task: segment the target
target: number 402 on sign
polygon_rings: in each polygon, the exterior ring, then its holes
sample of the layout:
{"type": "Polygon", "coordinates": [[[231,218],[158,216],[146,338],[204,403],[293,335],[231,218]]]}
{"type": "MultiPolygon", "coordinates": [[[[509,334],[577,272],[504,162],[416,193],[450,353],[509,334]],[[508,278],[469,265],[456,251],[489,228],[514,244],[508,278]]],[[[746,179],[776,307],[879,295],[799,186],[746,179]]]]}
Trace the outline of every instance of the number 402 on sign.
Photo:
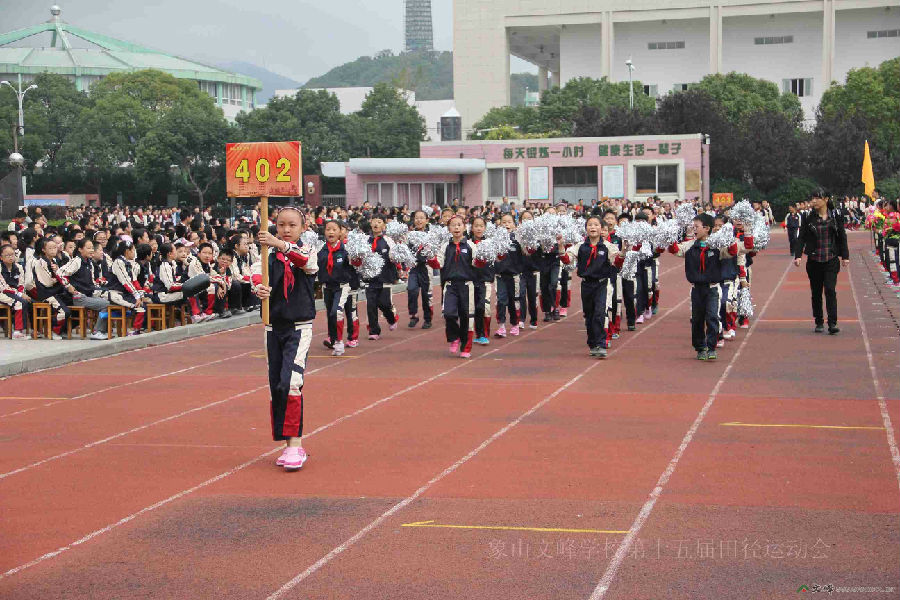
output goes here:
{"type": "Polygon", "coordinates": [[[297,141],[277,142],[231,143],[226,145],[226,189],[228,197],[293,197],[302,195],[301,150],[301,143],[297,141]]]}

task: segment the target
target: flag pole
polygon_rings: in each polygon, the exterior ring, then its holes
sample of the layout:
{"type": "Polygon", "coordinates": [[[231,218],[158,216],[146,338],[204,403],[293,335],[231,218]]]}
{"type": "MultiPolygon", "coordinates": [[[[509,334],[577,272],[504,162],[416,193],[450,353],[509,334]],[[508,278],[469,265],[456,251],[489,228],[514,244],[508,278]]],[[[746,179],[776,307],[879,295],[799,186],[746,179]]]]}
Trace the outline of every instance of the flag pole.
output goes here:
{"type": "MultiPolygon", "coordinates": [[[[269,247],[262,244],[261,251],[261,267],[262,285],[268,287],[269,285],[269,260],[268,262],[269,247]]],[[[268,231],[269,223],[268,197],[263,195],[260,199],[260,230],[268,231]]],[[[265,326],[270,324],[269,315],[269,298],[262,299],[261,314],[262,322],[265,326]]]]}

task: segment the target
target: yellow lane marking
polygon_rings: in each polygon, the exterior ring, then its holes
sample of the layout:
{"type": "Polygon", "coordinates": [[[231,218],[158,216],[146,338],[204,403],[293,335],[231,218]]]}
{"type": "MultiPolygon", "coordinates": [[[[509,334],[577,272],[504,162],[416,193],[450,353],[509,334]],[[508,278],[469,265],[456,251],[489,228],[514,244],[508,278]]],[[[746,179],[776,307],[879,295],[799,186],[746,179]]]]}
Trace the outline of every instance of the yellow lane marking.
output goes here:
{"type": "Polygon", "coordinates": [[[793,424],[753,424],[737,422],[729,422],[727,423],[720,423],[721,426],[750,427],[775,427],[798,428],[831,429],[849,429],[872,430],[884,430],[884,427],[872,426],[847,426],[825,425],[793,424]]]}
{"type": "Polygon", "coordinates": [[[588,529],[560,528],[524,527],[520,526],[498,526],[476,525],[462,525],[440,524],[435,523],[434,520],[425,521],[402,524],[401,527],[429,528],[443,528],[473,530],[498,530],[521,531],[543,532],[576,533],[596,533],[619,534],[627,534],[629,530],[610,530],[588,529]]]}

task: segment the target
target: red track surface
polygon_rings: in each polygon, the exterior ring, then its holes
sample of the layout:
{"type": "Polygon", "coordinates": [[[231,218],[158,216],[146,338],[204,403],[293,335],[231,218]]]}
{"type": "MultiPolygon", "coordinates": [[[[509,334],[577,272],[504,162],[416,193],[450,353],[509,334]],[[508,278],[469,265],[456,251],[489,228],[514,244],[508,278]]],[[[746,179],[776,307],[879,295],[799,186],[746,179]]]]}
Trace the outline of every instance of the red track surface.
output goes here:
{"type": "MultiPolygon", "coordinates": [[[[897,301],[884,298],[865,234],[851,234],[853,265],[839,277],[840,336],[813,335],[805,273],[788,265],[782,236],[754,265],[755,320],[710,363],[697,363],[690,346],[688,287],[677,259],[663,259],[661,312],[636,332],[625,332],[607,361],[589,360],[577,301],[567,320],[478,348],[469,362],[447,356],[440,319],[432,331],[399,329],[336,360],[314,345],[306,388],[306,446],[313,457],[300,473],[287,474],[273,465],[275,446],[268,438],[268,404],[261,328],[253,327],[2,380],[0,398],[0,598],[305,598],[794,598],[800,585],[900,586],[898,478],[862,332],[864,326],[894,439],[900,438],[897,301]],[[877,429],[725,426],[729,423],[865,426],[877,429]],[[468,526],[598,530],[590,532],[487,529],[468,526]]],[[[863,597],[900,597],[899,589],[863,597]]]]}

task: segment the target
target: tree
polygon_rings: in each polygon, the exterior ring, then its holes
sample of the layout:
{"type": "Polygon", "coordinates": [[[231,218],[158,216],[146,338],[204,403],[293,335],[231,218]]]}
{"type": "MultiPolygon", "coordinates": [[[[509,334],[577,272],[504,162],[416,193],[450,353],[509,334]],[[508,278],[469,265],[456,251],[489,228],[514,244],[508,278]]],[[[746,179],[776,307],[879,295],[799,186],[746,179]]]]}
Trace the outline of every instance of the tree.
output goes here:
{"type": "MultiPolygon", "coordinates": [[[[825,116],[821,108],[817,112],[817,124],[812,137],[809,155],[811,170],[818,181],[830,192],[839,194],[850,193],[859,195],[864,190],[860,178],[865,141],[870,135],[865,117],[859,114],[851,114],[841,111],[825,116]]],[[[873,152],[873,168],[876,162],[876,156],[882,157],[873,152]]]]}
{"type": "Polygon", "coordinates": [[[741,124],[740,151],[743,161],[744,171],[754,186],[767,194],[793,177],[801,173],[805,154],[804,140],[798,123],[782,112],[769,109],[762,109],[745,115],[741,124]]]}
{"type": "MultiPolygon", "coordinates": [[[[629,108],[629,82],[612,83],[605,77],[601,79],[581,78],[570,79],[563,87],[555,87],[543,93],[538,111],[542,128],[546,131],[554,130],[570,136],[575,130],[575,118],[582,107],[590,106],[598,109],[600,114],[606,114],[612,107],[629,108]]],[[[640,113],[652,113],[656,105],[655,99],[643,94],[643,85],[638,81],[634,81],[634,109],[640,113]]]]}
{"type": "MultiPolygon", "coordinates": [[[[537,108],[520,106],[492,108],[478,121],[474,124],[471,139],[485,139],[494,131],[505,128],[520,135],[542,132],[540,118],[537,108]]],[[[496,140],[505,138],[492,138],[496,140]]]]}
{"type": "Polygon", "coordinates": [[[792,120],[798,123],[802,121],[803,114],[799,99],[791,93],[780,93],[778,86],[771,81],[755,78],[746,74],[731,72],[727,74],[714,74],[705,76],[693,89],[705,91],[714,99],[720,103],[729,122],[736,126],[748,114],[764,109],[784,113],[792,120]]]}
{"type": "Polygon", "coordinates": [[[579,137],[609,137],[616,136],[649,135],[658,133],[659,125],[654,114],[616,106],[609,107],[606,111],[595,106],[581,106],[575,115],[573,135],[579,137]]]}
{"type": "Polygon", "coordinates": [[[423,140],[426,130],[424,120],[415,107],[410,105],[398,89],[386,84],[377,84],[366,97],[359,112],[355,114],[352,123],[360,127],[363,135],[359,142],[359,149],[365,148],[365,156],[380,157],[417,157],[419,153],[419,143],[423,140]]]}
{"type": "Polygon", "coordinates": [[[238,127],[234,133],[235,141],[278,141],[299,140],[302,144],[303,173],[318,173],[321,161],[343,161],[349,159],[349,139],[360,134],[350,129],[348,120],[340,111],[340,105],[335,95],[323,90],[317,91],[302,89],[292,97],[273,98],[267,106],[248,113],[240,113],[236,119],[238,127]]]}

